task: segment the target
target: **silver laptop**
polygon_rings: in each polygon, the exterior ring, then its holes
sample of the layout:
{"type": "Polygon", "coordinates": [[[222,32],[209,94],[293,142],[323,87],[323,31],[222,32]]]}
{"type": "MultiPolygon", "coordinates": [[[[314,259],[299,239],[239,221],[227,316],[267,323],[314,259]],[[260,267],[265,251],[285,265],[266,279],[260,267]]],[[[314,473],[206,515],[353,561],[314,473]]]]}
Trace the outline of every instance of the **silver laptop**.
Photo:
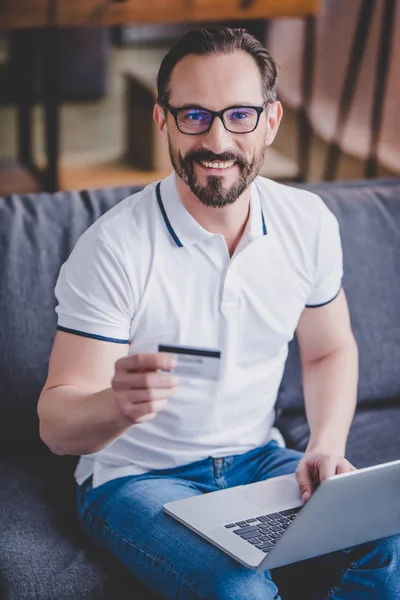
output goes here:
{"type": "Polygon", "coordinates": [[[212,543],[247,567],[261,571],[278,567],[388,536],[400,533],[400,460],[330,477],[320,485],[307,503],[303,507],[295,475],[283,476],[256,483],[199,495],[165,504],[164,509],[170,515],[212,543]]]}

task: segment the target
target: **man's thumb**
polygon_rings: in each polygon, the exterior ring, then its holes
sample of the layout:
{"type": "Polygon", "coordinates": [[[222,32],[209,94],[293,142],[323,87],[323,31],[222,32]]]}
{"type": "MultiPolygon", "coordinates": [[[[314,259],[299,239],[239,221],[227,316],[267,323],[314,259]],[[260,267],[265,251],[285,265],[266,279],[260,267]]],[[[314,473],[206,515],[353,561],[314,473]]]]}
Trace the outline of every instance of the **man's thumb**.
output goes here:
{"type": "Polygon", "coordinates": [[[304,504],[310,497],[312,493],[313,489],[313,485],[312,481],[307,464],[304,464],[297,470],[296,475],[297,481],[302,499],[304,504]]]}

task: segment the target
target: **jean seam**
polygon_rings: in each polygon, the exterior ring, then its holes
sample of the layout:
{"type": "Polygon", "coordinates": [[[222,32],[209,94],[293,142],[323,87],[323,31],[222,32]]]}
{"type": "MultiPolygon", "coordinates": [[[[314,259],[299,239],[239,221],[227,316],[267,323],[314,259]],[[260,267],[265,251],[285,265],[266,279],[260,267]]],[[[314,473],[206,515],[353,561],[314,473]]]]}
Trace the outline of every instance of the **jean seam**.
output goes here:
{"type": "Polygon", "coordinates": [[[228,486],[227,482],[224,476],[223,475],[215,478],[215,482],[218,488],[222,490],[227,488],[228,486]]]}
{"type": "Polygon", "coordinates": [[[345,568],[341,570],[340,579],[340,583],[339,583],[330,589],[327,594],[323,600],[333,600],[333,594],[334,594],[341,589],[340,588],[343,583],[344,579],[350,570],[358,569],[358,565],[354,562],[350,562],[348,566],[348,567],[345,568]]]}
{"type": "Polygon", "coordinates": [[[329,590],[327,594],[323,599],[324,600],[333,600],[333,595],[338,591],[339,591],[342,584],[345,576],[346,576],[348,569],[346,568],[341,571],[340,578],[340,582],[329,590]]]}
{"type": "Polygon", "coordinates": [[[142,553],[164,567],[178,579],[184,585],[199,598],[201,599],[202,597],[198,591],[188,582],[183,578],[181,574],[177,572],[169,565],[163,560],[155,556],[146,550],[135,544],[114,530],[111,526],[96,515],[91,513],[90,510],[84,507],[84,513],[94,520],[101,524],[104,528],[110,532],[117,538],[125,542],[129,546],[133,549],[142,553]]]}
{"type": "Polygon", "coordinates": [[[231,467],[233,462],[234,457],[230,456],[231,457],[226,457],[224,462],[223,467],[220,472],[220,476],[224,476],[231,467]]]}

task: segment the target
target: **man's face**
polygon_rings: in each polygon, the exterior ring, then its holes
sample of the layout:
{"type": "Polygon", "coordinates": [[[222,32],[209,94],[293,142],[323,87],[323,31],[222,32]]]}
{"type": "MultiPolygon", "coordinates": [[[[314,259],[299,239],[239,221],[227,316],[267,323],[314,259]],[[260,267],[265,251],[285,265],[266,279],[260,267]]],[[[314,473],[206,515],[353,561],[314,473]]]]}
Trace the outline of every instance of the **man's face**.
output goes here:
{"type": "MultiPolygon", "coordinates": [[[[231,204],[240,196],[258,174],[263,163],[266,147],[271,143],[280,119],[273,114],[269,119],[269,111],[277,113],[276,106],[267,107],[261,115],[257,128],[250,133],[240,134],[227,132],[220,118],[216,117],[209,132],[198,135],[189,135],[179,132],[173,116],[168,112],[166,126],[170,156],[174,169],[195,196],[208,206],[221,207],[231,204]]],[[[236,51],[230,54],[219,54],[206,56],[188,55],[177,64],[172,73],[171,84],[170,105],[175,108],[194,105],[217,111],[233,106],[262,106],[265,101],[263,97],[260,72],[253,58],[244,52],[236,51]]]]}

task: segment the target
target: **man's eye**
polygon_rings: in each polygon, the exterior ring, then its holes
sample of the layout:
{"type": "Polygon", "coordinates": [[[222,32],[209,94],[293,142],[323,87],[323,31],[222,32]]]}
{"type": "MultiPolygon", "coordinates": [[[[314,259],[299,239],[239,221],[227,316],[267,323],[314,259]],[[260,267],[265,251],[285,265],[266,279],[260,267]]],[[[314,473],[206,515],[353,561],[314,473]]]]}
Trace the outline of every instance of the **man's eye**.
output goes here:
{"type": "Polygon", "coordinates": [[[188,121],[193,121],[197,122],[200,121],[200,122],[209,120],[209,114],[204,112],[196,111],[191,111],[183,114],[183,120],[188,121]]]}
{"type": "Polygon", "coordinates": [[[251,116],[249,112],[243,111],[235,111],[228,114],[230,120],[235,121],[245,120],[251,118],[251,116]]]}

